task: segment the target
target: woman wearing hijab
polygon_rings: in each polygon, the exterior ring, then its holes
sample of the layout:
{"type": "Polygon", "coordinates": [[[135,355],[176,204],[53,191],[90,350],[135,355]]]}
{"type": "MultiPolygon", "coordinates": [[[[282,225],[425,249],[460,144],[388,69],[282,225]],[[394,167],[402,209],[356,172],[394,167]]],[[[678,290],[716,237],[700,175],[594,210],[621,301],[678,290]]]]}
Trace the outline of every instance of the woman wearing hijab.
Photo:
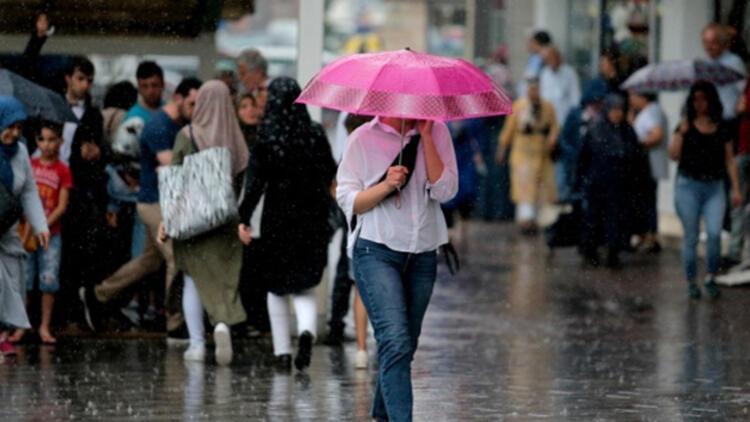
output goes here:
{"type": "Polygon", "coordinates": [[[298,353],[294,362],[299,371],[309,366],[313,341],[316,335],[317,315],[314,287],[320,282],[327,259],[327,249],[332,231],[328,219],[332,198],[330,192],[336,169],[328,142],[321,126],[312,122],[305,106],[294,102],[301,91],[297,83],[291,78],[276,78],[269,86],[268,97],[258,135],[258,142],[252,150],[246,185],[246,195],[240,210],[242,222],[238,229],[241,240],[250,245],[251,281],[263,284],[268,290],[268,307],[273,337],[274,351],[279,366],[283,369],[291,369],[291,340],[289,316],[289,297],[294,301],[299,335],[298,353]],[[253,239],[248,223],[263,193],[265,197],[259,239],[253,239]]]}
{"type": "Polygon", "coordinates": [[[538,79],[532,78],[527,81],[528,85],[527,96],[516,101],[513,106],[513,113],[506,121],[500,136],[500,144],[497,155],[497,161],[503,165],[510,148],[511,188],[512,201],[517,205],[516,218],[524,234],[534,234],[536,230],[536,220],[539,204],[553,203],[557,200],[556,191],[554,165],[551,155],[556,146],[559,130],[554,108],[551,104],[541,98],[538,79]]]}
{"type": "MultiPolygon", "coordinates": [[[[229,326],[245,321],[246,317],[238,291],[238,287],[242,262],[242,245],[237,239],[235,232],[238,222],[233,222],[188,240],[174,240],[174,255],[177,268],[184,273],[183,310],[190,338],[190,346],[184,355],[184,359],[202,361],[205,357],[205,339],[203,321],[203,309],[205,309],[214,328],[215,355],[217,363],[224,366],[231,362],[233,354],[229,326]]],[[[248,150],[238,122],[228,87],[221,81],[215,80],[204,83],[198,91],[191,122],[178,133],[173,150],[173,165],[181,165],[187,156],[209,148],[221,147],[229,149],[232,159],[232,173],[238,191],[248,160],[248,150]]]]}
{"type": "Polygon", "coordinates": [[[579,161],[579,174],[585,201],[585,211],[581,251],[588,264],[595,266],[599,264],[598,248],[603,239],[607,247],[607,267],[616,268],[620,266],[619,253],[628,242],[630,231],[630,223],[638,218],[637,211],[628,201],[639,202],[635,194],[645,178],[651,177],[647,153],[639,144],[634,129],[626,122],[626,99],[618,94],[609,94],[606,98],[602,117],[583,138],[579,161]]]}
{"type": "MultiPolygon", "coordinates": [[[[39,244],[46,249],[49,239],[49,231],[45,215],[37,189],[26,146],[20,142],[22,123],[26,118],[23,105],[13,97],[0,96],[0,184],[0,188],[19,200],[25,217],[30,224],[38,238],[39,244]]],[[[24,306],[26,254],[21,242],[16,223],[0,235],[0,354],[14,354],[14,348],[7,340],[7,327],[22,328],[31,328],[24,306]]]]}
{"type": "Polygon", "coordinates": [[[84,125],[78,127],[74,136],[71,149],[70,166],[75,185],[72,190],[68,209],[65,216],[64,231],[64,268],[65,278],[78,284],[69,286],[71,292],[77,292],[81,286],[90,287],[106,276],[113,265],[110,232],[108,228],[107,215],[109,197],[107,189],[108,177],[106,170],[106,147],[101,131],[94,127],[84,125]]]}

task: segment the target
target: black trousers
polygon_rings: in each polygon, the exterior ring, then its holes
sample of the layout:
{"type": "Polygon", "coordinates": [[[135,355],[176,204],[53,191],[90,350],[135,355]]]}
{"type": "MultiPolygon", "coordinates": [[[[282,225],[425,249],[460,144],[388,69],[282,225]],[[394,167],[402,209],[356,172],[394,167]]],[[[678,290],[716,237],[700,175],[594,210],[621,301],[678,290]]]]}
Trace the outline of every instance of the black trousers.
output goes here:
{"type": "Polygon", "coordinates": [[[331,300],[331,315],[328,323],[331,333],[338,334],[342,334],[345,327],[344,319],[348,312],[352,287],[354,283],[349,276],[349,268],[350,264],[347,254],[347,240],[349,232],[345,215],[339,207],[337,205],[331,214],[331,223],[335,230],[339,229],[343,229],[343,234],[340,249],[341,253],[337,264],[331,300]]]}

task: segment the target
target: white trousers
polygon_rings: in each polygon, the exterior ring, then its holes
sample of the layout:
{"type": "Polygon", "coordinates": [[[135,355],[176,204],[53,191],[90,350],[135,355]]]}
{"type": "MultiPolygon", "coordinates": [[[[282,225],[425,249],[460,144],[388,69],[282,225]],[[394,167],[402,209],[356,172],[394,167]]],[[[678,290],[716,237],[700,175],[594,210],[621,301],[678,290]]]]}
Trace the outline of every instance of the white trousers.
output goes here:
{"type": "Polygon", "coordinates": [[[529,221],[534,221],[537,217],[537,213],[538,209],[536,204],[530,203],[519,203],[516,207],[516,221],[520,222],[529,221]]]}
{"type": "Polygon", "coordinates": [[[205,347],[205,330],[203,314],[204,310],[202,304],[198,291],[193,279],[188,275],[184,273],[184,287],[182,301],[183,312],[189,334],[190,342],[190,346],[205,347]]]}
{"type": "Polygon", "coordinates": [[[268,309],[272,332],[274,352],[274,356],[278,356],[292,353],[290,321],[290,297],[292,299],[297,320],[298,333],[310,332],[314,337],[316,336],[317,316],[317,302],[314,288],[295,294],[279,296],[269,292],[267,298],[268,309]]]}

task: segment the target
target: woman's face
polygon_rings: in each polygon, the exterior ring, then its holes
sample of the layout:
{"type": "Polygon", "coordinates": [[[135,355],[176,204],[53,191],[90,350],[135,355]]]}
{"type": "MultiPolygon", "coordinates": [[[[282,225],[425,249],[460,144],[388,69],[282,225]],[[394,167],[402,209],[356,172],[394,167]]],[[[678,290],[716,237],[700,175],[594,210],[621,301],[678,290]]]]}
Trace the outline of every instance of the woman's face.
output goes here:
{"type": "Polygon", "coordinates": [[[238,114],[240,120],[243,124],[250,125],[258,125],[261,115],[261,110],[251,98],[243,98],[240,103],[238,114]]]}
{"type": "Polygon", "coordinates": [[[0,142],[6,145],[10,145],[17,141],[21,137],[22,131],[22,122],[16,122],[1,132],[0,133],[0,142]]]}
{"type": "Polygon", "coordinates": [[[617,69],[614,64],[610,59],[610,58],[606,56],[601,56],[599,66],[600,72],[604,77],[609,78],[614,78],[617,74],[617,69]]]}
{"type": "Polygon", "coordinates": [[[613,108],[608,111],[607,116],[609,121],[614,124],[618,125],[624,122],[625,118],[625,113],[623,109],[619,108],[613,108]]]}
{"type": "Polygon", "coordinates": [[[535,83],[533,83],[528,85],[527,92],[528,97],[530,101],[535,103],[539,102],[541,98],[540,95],[540,89],[539,84],[535,83]]]}
{"type": "Polygon", "coordinates": [[[696,91],[693,98],[693,106],[695,110],[697,115],[703,115],[708,113],[708,101],[705,93],[701,91],[696,91]]]}
{"type": "Polygon", "coordinates": [[[80,149],[81,157],[86,161],[95,161],[99,159],[101,155],[101,151],[99,147],[96,143],[92,142],[82,142],[80,149]]]}

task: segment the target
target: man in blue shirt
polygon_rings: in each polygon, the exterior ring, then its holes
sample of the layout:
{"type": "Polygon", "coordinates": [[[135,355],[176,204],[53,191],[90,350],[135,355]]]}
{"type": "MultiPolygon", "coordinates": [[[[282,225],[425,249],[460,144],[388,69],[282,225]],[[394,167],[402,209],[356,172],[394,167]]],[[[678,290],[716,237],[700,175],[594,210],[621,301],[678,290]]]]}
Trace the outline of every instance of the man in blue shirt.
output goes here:
{"type": "Polygon", "coordinates": [[[125,123],[129,118],[136,117],[141,118],[144,122],[148,122],[152,114],[157,111],[162,104],[162,98],[164,87],[164,81],[163,70],[159,65],[152,61],[144,61],[139,64],[136,73],[137,84],[139,95],[139,100],[127,113],[123,120],[125,123]]]}
{"type": "MultiPolygon", "coordinates": [[[[161,214],[159,202],[157,167],[171,164],[172,150],[177,133],[190,120],[201,81],[194,78],[185,78],[178,86],[171,100],[159,110],[153,113],[144,127],[140,137],[140,189],[138,197],[137,212],[147,228],[147,237],[143,253],[124,265],[114,274],[95,287],[92,291],[84,291],[83,296],[87,321],[93,330],[98,319],[91,314],[102,303],[106,303],[124,289],[137,282],[144,276],[158,270],[163,262],[167,264],[166,285],[167,298],[176,273],[171,242],[167,242],[162,245],[157,244],[158,228],[161,222],[161,214]]],[[[179,315],[167,307],[167,330],[173,330],[179,327],[180,320],[179,316],[170,319],[170,316],[179,315]]]]}

